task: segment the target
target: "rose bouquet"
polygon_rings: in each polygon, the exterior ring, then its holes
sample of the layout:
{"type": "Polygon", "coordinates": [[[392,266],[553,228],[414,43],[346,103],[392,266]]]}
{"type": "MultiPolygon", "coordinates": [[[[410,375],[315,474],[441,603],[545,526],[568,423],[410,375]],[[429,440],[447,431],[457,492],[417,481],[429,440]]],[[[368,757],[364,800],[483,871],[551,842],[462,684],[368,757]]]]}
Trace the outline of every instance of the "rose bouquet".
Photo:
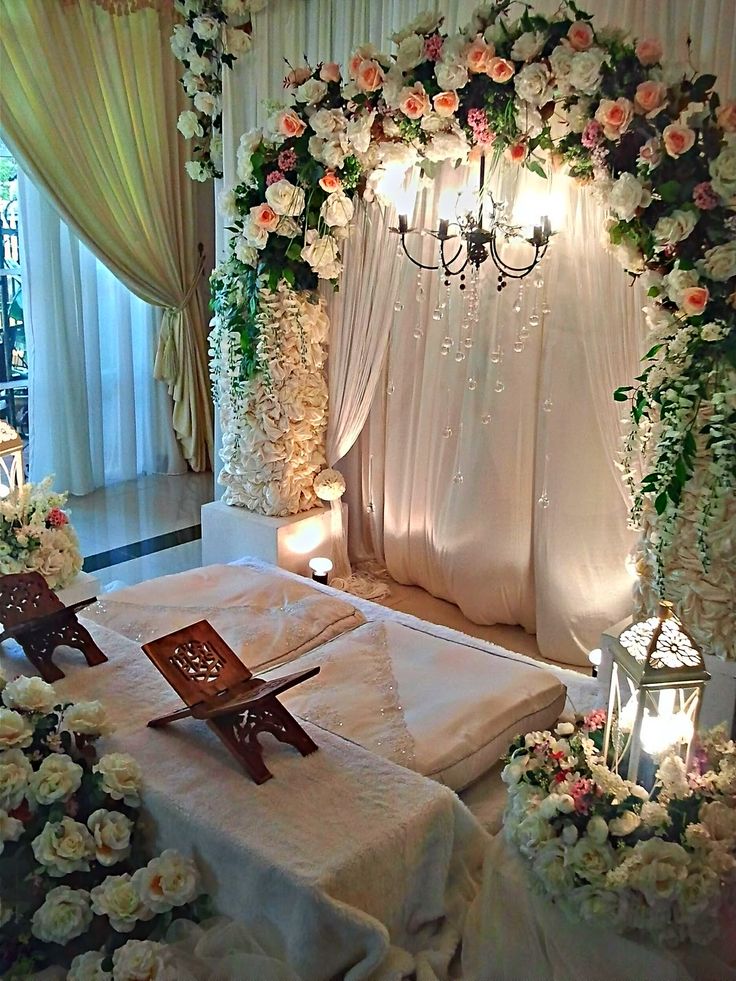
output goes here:
{"type": "Polygon", "coordinates": [[[42,574],[52,589],[64,588],[82,568],[82,559],[77,538],[64,507],[68,495],[51,491],[52,478],[48,477],[37,484],[27,483],[13,490],[7,497],[0,499],[0,575],[36,571],[42,574]]]}
{"type": "Polygon", "coordinates": [[[638,933],[661,944],[709,943],[719,931],[719,917],[736,890],[736,746],[720,727],[703,736],[689,773],[679,756],[663,758],[652,793],[619,777],[606,766],[599,752],[606,712],[597,711],[585,717],[580,724],[560,723],[554,732],[535,732],[519,737],[511,746],[502,775],[510,794],[504,820],[505,834],[528,860],[533,880],[546,896],[572,916],[622,932],[638,933]]]}
{"type": "Polygon", "coordinates": [[[154,966],[162,957],[156,938],[160,938],[173,917],[199,918],[199,878],[193,862],[170,849],[146,862],[138,826],[142,774],[135,759],[117,751],[97,757],[95,742],[110,730],[99,702],[62,703],[52,686],[37,678],[21,677],[4,685],[0,712],[0,973],[5,978],[22,977],[53,963],[70,967],[70,980],[94,977],[127,981],[146,976],[142,965],[154,966]]]}

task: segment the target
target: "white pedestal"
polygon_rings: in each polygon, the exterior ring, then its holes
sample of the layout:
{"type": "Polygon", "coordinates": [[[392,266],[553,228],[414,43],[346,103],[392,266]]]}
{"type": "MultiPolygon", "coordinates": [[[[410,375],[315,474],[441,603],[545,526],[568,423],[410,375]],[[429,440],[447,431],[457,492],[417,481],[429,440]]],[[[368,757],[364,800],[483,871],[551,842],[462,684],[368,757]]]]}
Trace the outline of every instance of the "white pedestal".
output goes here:
{"type": "Polygon", "coordinates": [[[321,508],[288,517],[269,517],[218,501],[203,504],[201,511],[202,537],[202,564],[228,563],[248,556],[258,558],[300,575],[309,575],[308,562],[315,555],[331,555],[330,510],[321,508]]]}
{"type": "MultiPolygon", "coordinates": [[[[736,725],[736,661],[725,661],[705,653],[704,657],[706,668],[712,677],[705,687],[699,725],[700,729],[707,729],[724,722],[733,736],[736,725]]],[[[601,638],[602,659],[599,674],[602,690],[607,694],[610,682],[612,659],[612,643],[631,622],[631,618],[627,618],[604,632],[601,638]]]]}
{"type": "Polygon", "coordinates": [[[62,601],[67,606],[89,599],[92,599],[98,596],[100,591],[100,585],[99,580],[89,573],[80,572],[68,586],[63,589],[56,592],[56,594],[62,601]]]}

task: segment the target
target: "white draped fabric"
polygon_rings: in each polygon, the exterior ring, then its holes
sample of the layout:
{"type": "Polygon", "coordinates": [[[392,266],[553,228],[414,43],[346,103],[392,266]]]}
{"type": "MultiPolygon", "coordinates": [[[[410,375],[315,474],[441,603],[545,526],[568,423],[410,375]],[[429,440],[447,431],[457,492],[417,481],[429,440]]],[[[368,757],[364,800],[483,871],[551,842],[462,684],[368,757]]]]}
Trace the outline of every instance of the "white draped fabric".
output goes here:
{"type": "Polygon", "coordinates": [[[19,179],[25,316],[30,358],[29,400],[30,410],[30,471],[33,481],[54,473],[56,487],[80,496],[109,483],[133,478],[142,473],[183,473],[187,469],[171,425],[172,405],[164,383],[153,379],[152,372],[162,312],[137,298],[88,250],[62,220],[46,196],[21,174],[19,179]]]}
{"type": "MultiPolygon", "coordinates": [[[[505,195],[533,214],[551,213],[559,231],[551,247],[539,290],[527,279],[520,312],[512,310],[518,294],[514,284],[498,295],[492,271],[484,269],[479,323],[464,361],[454,361],[463,315],[460,293],[454,288],[448,316],[434,321],[438,282],[425,274],[418,292],[415,267],[395,259],[395,240],[374,254],[401,279],[393,296],[387,295],[389,277],[376,278],[367,290],[361,267],[367,242],[348,254],[340,300],[332,306],[330,459],[339,459],[351,442],[377,374],[374,362],[389,331],[388,359],[360,440],[342,465],[348,478],[353,554],[378,556],[398,581],[417,584],[458,604],[468,617],[480,623],[518,623],[536,634],[542,654],[558,662],[584,664],[602,629],[630,611],[631,576],[625,562],[635,537],[626,527],[627,504],[615,463],[621,435],[621,407],[612,401],[611,391],[635,377],[643,339],[641,290],[628,288],[626,273],[600,246],[601,210],[590,194],[557,175],[549,187],[526,173],[517,188],[505,186],[505,195]],[[451,354],[443,358],[439,351],[446,333],[455,339],[451,354]],[[535,311],[540,325],[528,326],[535,311]],[[393,299],[405,305],[395,314],[393,299]],[[518,338],[524,324],[530,336],[518,338]]],[[[280,0],[255,17],[257,56],[244,59],[226,81],[224,124],[226,181],[231,178],[238,135],[264,118],[263,99],[278,97],[286,60],[345,60],[355,44],[370,41],[388,50],[390,34],[428,6],[443,10],[449,31],[467,22],[475,0],[432,3],[409,0],[280,0]]],[[[582,5],[596,15],[596,23],[624,26],[640,36],[660,36],[672,61],[687,61],[687,36],[692,37],[691,62],[702,71],[716,72],[724,96],[735,89],[736,31],[732,0],[672,0],[666,4],[642,4],[634,0],[590,0],[582,5]]],[[[449,178],[443,178],[420,202],[429,224],[449,178]]],[[[538,9],[549,14],[558,4],[554,0],[538,0],[538,9]]]]}

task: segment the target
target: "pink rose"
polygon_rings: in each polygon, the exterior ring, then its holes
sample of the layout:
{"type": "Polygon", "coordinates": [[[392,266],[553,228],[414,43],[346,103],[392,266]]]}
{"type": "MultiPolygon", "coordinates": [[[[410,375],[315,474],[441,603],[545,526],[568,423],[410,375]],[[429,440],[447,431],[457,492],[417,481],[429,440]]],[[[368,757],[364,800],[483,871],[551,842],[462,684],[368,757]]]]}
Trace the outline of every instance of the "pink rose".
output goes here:
{"type": "Polygon", "coordinates": [[[720,105],[716,110],[716,118],[718,126],[725,132],[732,133],[736,132],[736,101],[732,101],[720,105]]]}
{"type": "Polygon", "coordinates": [[[626,131],[633,117],[633,105],[630,100],[622,97],[615,100],[602,99],[594,117],[603,127],[605,137],[610,140],[616,140],[626,131]]]}
{"type": "Polygon", "coordinates": [[[341,181],[334,172],[328,170],[319,181],[320,187],[327,193],[332,193],[341,190],[343,185],[341,181]]]}
{"type": "Polygon", "coordinates": [[[57,507],[53,507],[48,513],[46,517],[46,524],[50,527],[60,528],[67,524],[69,520],[65,512],[61,509],[57,507]]]}
{"type": "Polygon", "coordinates": [[[498,57],[494,57],[490,59],[486,73],[495,83],[502,84],[508,81],[515,74],[515,66],[511,61],[498,57]]]}
{"type": "Polygon", "coordinates": [[[688,287],[681,292],[680,299],[680,307],[687,316],[696,316],[702,314],[706,306],[709,299],[709,290],[705,287],[688,287]]]}
{"type": "Polygon", "coordinates": [[[640,63],[644,66],[651,66],[657,64],[661,61],[663,54],[663,48],[661,42],[657,39],[644,39],[638,42],[635,49],[635,53],[640,63]]]}
{"type": "Polygon", "coordinates": [[[593,31],[589,23],[584,21],[575,21],[569,29],[567,37],[572,48],[577,51],[584,51],[589,49],[593,42],[593,31]]]}
{"type": "Polygon", "coordinates": [[[685,125],[678,123],[672,123],[665,127],[662,134],[665,149],[668,155],[676,159],[690,150],[694,144],[695,140],[695,132],[685,125]]]}
{"type": "Polygon", "coordinates": [[[634,99],[636,111],[646,114],[655,114],[661,109],[665,102],[667,89],[665,85],[661,82],[650,80],[638,84],[634,99]]]}
{"type": "Polygon", "coordinates": [[[253,224],[270,232],[276,229],[280,219],[267,202],[250,209],[250,214],[253,224]]]}
{"type": "Polygon", "coordinates": [[[495,54],[495,47],[486,43],[482,37],[477,37],[465,50],[465,58],[466,66],[470,72],[477,73],[486,73],[490,60],[495,54]]]}
{"type": "Polygon", "coordinates": [[[457,110],[459,106],[459,98],[455,90],[440,92],[434,96],[433,101],[434,109],[441,117],[451,117],[457,110]]]}
{"type": "Polygon", "coordinates": [[[319,76],[321,80],[328,83],[333,82],[340,82],[341,74],[340,66],[336,63],[324,63],[320,69],[319,76]]]}
{"type": "Polygon", "coordinates": [[[508,160],[513,163],[518,164],[522,163],[526,157],[527,151],[525,144],[521,143],[517,143],[508,146],[505,151],[505,155],[508,160]]]}
{"type": "Polygon", "coordinates": [[[661,162],[663,156],[661,142],[658,138],[654,137],[648,140],[640,149],[639,154],[639,158],[643,163],[647,164],[650,170],[655,169],[661,162]]]}
{"type": "Polygon", "coordinates": [[[301,136],[304,132],[306,128],[306,124],[297,114],[293,109],[284,109],[279,112],[276,117],[276,129],[282,135],[288,138],[301,136]]]}
{"type": "Polygon", "coordinates": [[[384,80],[384,74],[382,69],[378,62],[374,60],[362,60],[358,68],[356,75],[356,83],[359,89],[364,92],[374,92],[380,88],[384,80]]]}
{"type": "Polygon", "coordinates": [[[286,76],[284,80],[284,87],[290,87],[295,88],[302,84],[312,76],[312,69],[306,66],[296,69],[292,69],[286,76]]]}
{"type": "Polygon", "coordinates": [[[429,111],[430,105],[429,98],[421,83],[417,83],[411,87],[404,87],[399,94],[399,108],[409,119],[417,119],[424,115],[429,111]]]}

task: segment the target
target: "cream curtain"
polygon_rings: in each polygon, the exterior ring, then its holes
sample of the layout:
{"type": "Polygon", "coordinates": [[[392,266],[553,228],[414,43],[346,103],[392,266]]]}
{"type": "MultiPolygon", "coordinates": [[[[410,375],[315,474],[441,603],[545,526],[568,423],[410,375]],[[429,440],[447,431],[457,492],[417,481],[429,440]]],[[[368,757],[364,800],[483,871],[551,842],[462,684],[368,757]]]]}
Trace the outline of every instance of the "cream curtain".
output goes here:
{"type": "Polygon", "coordinates": [[[175,127],[180,104],[176,64],[169,47],[173,13],[143,9],[130,16],[116,17],[86,0],[69,6],[51,2],[18,3],[14,0],[1,0],[2,82],[0,89],[0,116],[8,143],[24,169],[47,194],[65,221],[106,265],[141,299],[165,309],[155,367],[156,376],[166,381],[173,399],[173,424],[184,453],[193,470],[207,470],[212,454],[212,411],[207,372],[207,342],[197,282],[202,270],[196,239],[196,188],[182,170],[187,151],[175,127]]]}
{"type": "MultiPolygon", "coordinates": [[[[393,576],[457,603],[470,618],[480,623],[517,623],[536,633],[542,654],[561,663],[584,664],[602,629],[628,613],[632,580],[625,561],[636,535],[626,528],[627,504],[616,465],[622,427],[612,390],[637,375],[643,337],[641,291],[629,288],[626,273],[600,245],[601,212],[591,196],[560,175],[548,186],[526,173],[517,187],[508,175],[502,193],[521,207],[556,209],[556,236],[542,276],[528,279],[517,311],[515,285],[498,295],[493,274],[484,269],[479,323],[464,361],[440,355],[443,337],[462,338],[463,301],[456,289],[441,322],[432,316],[439,296],[437,280],[425,275],[418,290],[415,267],[395,259],[395,244],[384,240],[384,261],[395,260],[399,277],[394,295],[375,297],[361,280],[361,247],[348,254],[340,296],[331,308],[333,345],[362,351],[368,362],[368,336],[359,325],[390,332],[386,365],[359,441],[340,465],[347,477],[353,555],[383,558],[393,576]],[[390,318],[379,324],[366,315],[367,304],[381,301],[390,318]],[[522,351],[514,349],[525,326],[522,351]]],[[[224,124],[226,177],[232,179],[235,147],[241,133],[264,118],[260,100],[279,97],[285,57],[294,65],[305,52],[311,61],[344,60],[355,45],[369,40],[386,51],[389,35],[429,5],[443,11],[449,31],[467,22],[476,0],[413,3],[406,0],[279,0],[253,19],[260,57],[244,60],[227,81],[224,124]]],[[[733,91],[736,39],[732,0],[588,0],[580,5],[594,13],[598,24],[622,25],[641,35],[661,36],[672,60],[687,61],[687,35],[692,37],[692,63],[703,71],[717,71],[724,96],[733,91]]],[[[357,369],[354,360],[330,358],[330,392],[352,390],[343,372],[357,369]]],[[[447,174],[417,205],[428,225],[435,217],[438,196],[454,178],[447,174]]],[[[344,416],[349,400],[332,409],[331,433],[352,431],[344,416]]],[[[541,0],[535,6],[549,14],[557,0],[541,0]]],[[[373,292],[388,291],[387,280],[375,280],[373,292]]]]}

